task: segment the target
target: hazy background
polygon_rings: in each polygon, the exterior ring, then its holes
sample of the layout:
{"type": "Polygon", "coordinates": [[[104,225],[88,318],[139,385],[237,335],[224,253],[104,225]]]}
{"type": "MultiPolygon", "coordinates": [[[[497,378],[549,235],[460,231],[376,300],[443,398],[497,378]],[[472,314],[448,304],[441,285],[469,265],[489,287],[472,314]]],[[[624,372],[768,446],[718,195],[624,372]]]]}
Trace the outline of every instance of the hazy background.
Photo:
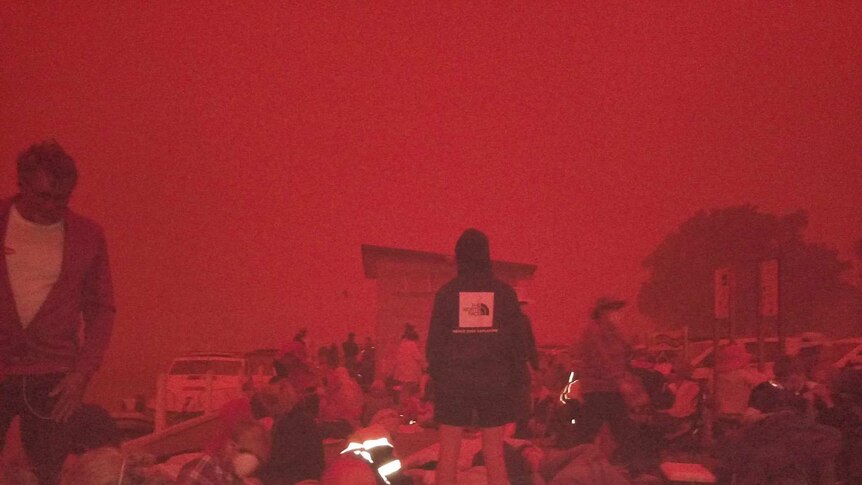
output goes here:
{"type": "MultiPolygon", "coordinates": [[[[360,243],[450,253],[462,229],[473,225],[489,233],[495,258],[539,265],[530,292],[535,329],[541,343],[569,343],[596,296],[609,292],[633,300],[645,275],[640,262],[666,235],[698,210],[749,202],[778,215],[801,208],[810,212],[809,239],[829,244],[848,260],[862,225],[862,3],[730,5],[666,2],[635,6],[581,5],[527,5],[480,9],[471,6],[293,5],[263,2],[230,6],[213,2],[79,2],[4,2],[0,9],[0,154],[3,195],[15,193],[14,158],[33,141],[55,136],[78,161],[82,176],[72,206],[103,224],[107,232],[119,311],[110,351],[91,396],[113,406],[119,396],[152,389],[156,373],[174,356],[189,349],[238,350],[277,345],[305,325],[316,342],[341,341],[350,329],[368,335],[374,319],[374,283],[362,277],[360,243]]],[[[649,327],[634,311],[627,316],[631,330],[649,327]]]]}

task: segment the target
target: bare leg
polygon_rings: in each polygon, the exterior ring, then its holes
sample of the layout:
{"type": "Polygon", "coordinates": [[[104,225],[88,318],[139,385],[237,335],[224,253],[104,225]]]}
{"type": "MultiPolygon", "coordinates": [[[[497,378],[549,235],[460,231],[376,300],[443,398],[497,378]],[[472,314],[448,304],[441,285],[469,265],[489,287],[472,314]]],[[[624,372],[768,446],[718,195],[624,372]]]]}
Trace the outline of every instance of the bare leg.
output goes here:
{"type": "Polygon", "coordinates": [[[489,428],[481,428],[482,442],[482,446],[488,478],[488,485],[506,485],[508,482],[503,446],[504,430],[504,426],[489,428]]]}
{"type": "Polygon", "coordinates": [[[458,459],[460,454],[461,440],[463,431],[463,427],[440,424],[440,452],[439,459],[436,470],[436,478],[435,480],[438,485],[456,485],[457,481],[458,463],[458,459]]]}

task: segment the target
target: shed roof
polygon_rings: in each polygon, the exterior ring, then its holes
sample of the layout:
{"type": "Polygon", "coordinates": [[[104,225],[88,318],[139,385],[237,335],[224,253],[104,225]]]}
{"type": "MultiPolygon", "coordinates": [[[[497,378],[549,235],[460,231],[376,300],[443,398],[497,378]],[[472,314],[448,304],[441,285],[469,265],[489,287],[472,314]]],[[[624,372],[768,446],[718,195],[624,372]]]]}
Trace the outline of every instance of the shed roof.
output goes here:
{"type": "MultiPolygon", "coordinates": [[[[435,263],[454,266],[455,260],[453,255],[406,249],[363,244],[361,247],[362,253],[364,273],[367,278],[374,279],[378,276],[378,264],[385,259],[400,259],[404,261],[415,262],[435,263]]],[[[532,277],[538,266],[531,264],[493,260],[492,265],[495,271],[516,274],[523,279],[532,277]]]]}

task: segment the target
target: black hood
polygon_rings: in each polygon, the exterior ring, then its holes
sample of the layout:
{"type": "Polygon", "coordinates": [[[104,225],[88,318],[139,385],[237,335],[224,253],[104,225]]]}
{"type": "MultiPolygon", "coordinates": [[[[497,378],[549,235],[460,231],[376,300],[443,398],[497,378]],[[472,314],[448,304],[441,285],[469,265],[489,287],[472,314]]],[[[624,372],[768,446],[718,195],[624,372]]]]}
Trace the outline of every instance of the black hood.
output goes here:
{"type": "Polygon", "coordinates": [[[464,231],[456,243],[455,252],[459,275],[471,273],[490,272],[491,266],[489,243],[487,236],[482,232],[476,229],[472,228],[464,231]]]}

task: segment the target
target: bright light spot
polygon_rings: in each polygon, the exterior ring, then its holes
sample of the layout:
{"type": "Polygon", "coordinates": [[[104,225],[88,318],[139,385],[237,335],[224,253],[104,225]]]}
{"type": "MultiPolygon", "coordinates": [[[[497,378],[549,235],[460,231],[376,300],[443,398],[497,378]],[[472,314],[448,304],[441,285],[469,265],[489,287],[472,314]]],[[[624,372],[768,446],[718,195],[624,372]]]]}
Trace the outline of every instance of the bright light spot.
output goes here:
{"type": "Polygon", "coordinates": [[[378,472],[387,484],[390,483],[388,476],[395,473],[401,469],[401,462],[398,460],[394,460],[378,468],[378,472]]]}

